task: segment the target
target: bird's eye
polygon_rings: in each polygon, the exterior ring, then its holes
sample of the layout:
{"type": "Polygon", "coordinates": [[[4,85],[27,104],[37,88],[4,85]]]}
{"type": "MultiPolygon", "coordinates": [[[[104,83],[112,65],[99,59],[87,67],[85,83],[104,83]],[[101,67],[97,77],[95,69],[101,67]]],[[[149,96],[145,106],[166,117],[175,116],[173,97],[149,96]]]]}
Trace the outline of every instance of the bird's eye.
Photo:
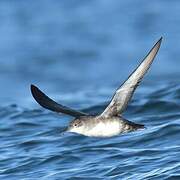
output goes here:
{"type": "Polygon", "coordinates": [[[77,126],[77,124],[73,125],[76,126],[77,126]]]}

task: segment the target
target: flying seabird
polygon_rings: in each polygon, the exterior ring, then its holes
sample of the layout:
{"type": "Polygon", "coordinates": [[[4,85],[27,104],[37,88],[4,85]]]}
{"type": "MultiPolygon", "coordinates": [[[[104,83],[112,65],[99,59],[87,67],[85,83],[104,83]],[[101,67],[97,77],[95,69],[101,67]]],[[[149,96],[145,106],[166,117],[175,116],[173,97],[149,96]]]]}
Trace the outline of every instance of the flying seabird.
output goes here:
{"type": "Polygon", "coordinates": [[[153,47],[137,68],[131,73],[127,80],[125,80],[123,84],[117,89],[111,100],[109,104],[101,114],[97,115],[90,115],[83,112],[78,111],[62,105],[52,100],[39,89],[35,85],[31,85],[31,92],[35,100],[43,107],[52,111],[59,113],[63,113],[71,116],[75,118],[68,126],[67,131],[70,132],[76,133],[87,136],[98,137],[109,137],[121,134],[122,133],[133,131],[144,128],[144,125],[135,123],[127,120],[121,115],[126,109],[128,104],[132,97],[134,92],[152,63],[161,45],[162,36],[158,41],[153,47]]]}

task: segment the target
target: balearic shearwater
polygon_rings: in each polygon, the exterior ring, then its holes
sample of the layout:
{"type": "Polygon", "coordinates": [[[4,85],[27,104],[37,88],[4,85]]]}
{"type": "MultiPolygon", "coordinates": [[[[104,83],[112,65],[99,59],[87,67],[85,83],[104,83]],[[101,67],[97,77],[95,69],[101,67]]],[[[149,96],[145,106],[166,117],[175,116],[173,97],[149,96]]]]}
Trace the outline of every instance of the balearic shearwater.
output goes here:
{"type": "Polygon", "coordinates": [[[135,123],[127,120],[121,115],[125,110],[135,90],[141,81],[143,77],[149,68],[161,45],[162,36],[157,43],[153,47],[137,68],[132,72],[128,78],[116,91],[111,100],[109,104],[105,109],[100,115],[90,115],[83,112],[77,111],[57,103],[44,94],[40,89],[33,85],[31,85],[31,91],[33,96],[38,103],[43,107],[50,110],[55,112],[67,114],[76,118],[68,125],[67,131],[70,132],[76,133],[87,136],[100,137],[109,137],[117,135],[123,133],[133,131],[144,128],[144,125],[135,123]]]}

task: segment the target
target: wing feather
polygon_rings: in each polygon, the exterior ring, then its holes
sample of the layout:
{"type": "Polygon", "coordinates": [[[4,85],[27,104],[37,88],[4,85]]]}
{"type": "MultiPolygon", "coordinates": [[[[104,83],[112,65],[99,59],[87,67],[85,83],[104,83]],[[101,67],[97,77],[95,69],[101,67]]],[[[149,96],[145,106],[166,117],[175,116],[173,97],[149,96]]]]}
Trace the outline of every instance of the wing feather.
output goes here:
{"type": "Polygon", "coordinates": [[[89,114],[86,114],[86,113],[75,110],[72,109],[62,105],[56,102],[51,99],[40,90],[40,89],[33,85],[31,85],[31,92],[35,100],[43,107],[52,111],[56,111],[55,112],[67,114],[74,117],[86,116],[89,114]]]}
{"type": "Polygon", "coordinates": [[[147,71],[152,63],[160,47],[162,39],[162,36],[158,41],[153,47],[147,55],[140,64],[131,74],[125,82],[118,88],[113,97],[110,103],[101,115],[101,116],[110,117],[112,116],[121,114],[127,107],[128,104],[131,99],[134,92],[144,76],[147,71]]]}

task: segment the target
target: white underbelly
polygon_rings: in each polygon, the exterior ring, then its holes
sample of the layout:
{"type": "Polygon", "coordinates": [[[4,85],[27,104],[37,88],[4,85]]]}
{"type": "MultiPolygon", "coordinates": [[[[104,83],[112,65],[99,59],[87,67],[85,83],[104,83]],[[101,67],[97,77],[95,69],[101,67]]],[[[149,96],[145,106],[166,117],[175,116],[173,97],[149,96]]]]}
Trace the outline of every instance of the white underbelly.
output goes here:
{"type": "Polygon", "coordinates": [[[102,137],[108,137],[112,136],[117,135],[120,133],[121,133],[122,126],[121,126],[119,122],[116,121],[107,123],[100,122],[92,128],[85,131],[83,134],[87,136],[102,137]]]}

